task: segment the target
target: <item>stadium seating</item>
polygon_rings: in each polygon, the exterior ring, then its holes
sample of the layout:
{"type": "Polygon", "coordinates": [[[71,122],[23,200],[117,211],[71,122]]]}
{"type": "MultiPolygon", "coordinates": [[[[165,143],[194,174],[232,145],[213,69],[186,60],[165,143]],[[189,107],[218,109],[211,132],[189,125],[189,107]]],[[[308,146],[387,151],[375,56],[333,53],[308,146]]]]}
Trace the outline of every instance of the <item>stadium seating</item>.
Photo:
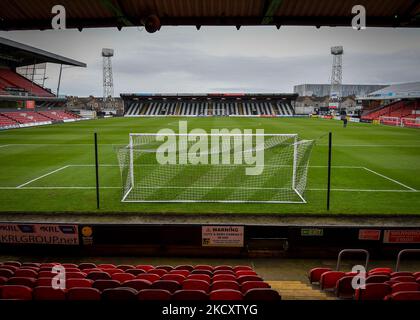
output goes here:
{"type": "Polygon", "coordinates": [[[81,118],[79,116],[72,113],[61,110],[54,111],[48,110],[50,111],[38,111],[38,113],[48,118],[56,121],[65,120],[69,120],[81,118]]]}
{"type": "Polygon", "coordinates": [[[0,89],[3,91],[7,91],[7,88],[15,88],[23,90],[25,92],[29,93],[34,96],[45,97],[54,97],[54,95],[40,86],[26,78],[20,75],[12,70],[8,69],[0,68],[0,89]]]}
{"type": "Polygon", "coordinates": [[[280,100],[276,101],[269,101],[265,100],[257,101],[245,101],[241,102],[217,101],[213,102],[193,101],[195,100],[181,102],[177,101],[164,101],[142,102],[129,100],[125,102],[127,106],[125,116],[146,116],[169,115],[192,116],[221,116],[238,115],[251,116],[249,115],[264,116],[293,115],[294,111],[293,107],[289,101],[280,100]]]}
{"type": "Polygon", "coordinates": [[[153,266],[141,265],[135,267],[131,265],[94,264],[85,262],[78,265],[69,263],[60,265],[65,268],[66,285],[64,290],[53,288],[53,278],[58,275],[51,270],[60,263],[27,263],[23,264],[17,261],[11,261],[0,264],[0,299],[37,300],[165,300],[240,300],[245,299],[268,300],[279,299],[279,294],[271,288],[269,284],[265,282],[250,267],[244,266],[235,267],[222,265],[218,266],[176,266],[153,266]],[[136,275],[130,272],[134,270],[142,271],[136,275]]]}
{"type": "Polygon", "coordinates": [[[406,118],[417,117],[413,112],[416,108],[416,103],[412,101],[396,101],[387,105],[371,110],[367,111],[366,113],[362,115],[362,119],[369,120],[373,120],[378,119],[383,116],[390,117],[406,118]]]}
{"type": "Polygon", "coordinates": [[[20,125],[42,123],[49,123],[53,121],[62,121],[75,120],[81,117],[77,115],[63,110],[49,111],[33,111],[24,110],[20,111],[9,111],[0,113],[0,126],[5,128],[10,127],[15,127],[20,125]]]}

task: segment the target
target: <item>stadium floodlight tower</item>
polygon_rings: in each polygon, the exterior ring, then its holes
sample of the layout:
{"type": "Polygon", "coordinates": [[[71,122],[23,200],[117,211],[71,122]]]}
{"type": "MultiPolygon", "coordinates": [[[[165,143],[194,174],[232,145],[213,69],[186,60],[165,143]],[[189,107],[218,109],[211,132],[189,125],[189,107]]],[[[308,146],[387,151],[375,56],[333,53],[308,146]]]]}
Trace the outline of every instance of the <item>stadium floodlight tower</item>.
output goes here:
{"type": "Polygon", "coordinates": [[[114,49],[104,48],[102,49],[103,65],[103,107],[106,109],[113,109],[114,105],[114,101],[113,97],[114,93],[113,80],[112,63],[111,59],[114,55],[114,49]]]}
{"type": "Polygon", "coordinates": [[[342,96],[342,56],[344,52],[342,46],[335,46],[331,48],[331,53],[333,56],[333,60],[331,80],[330,95],[330,102],[329,106],[338,109],[340,112],[340,104],[342,96]]]}

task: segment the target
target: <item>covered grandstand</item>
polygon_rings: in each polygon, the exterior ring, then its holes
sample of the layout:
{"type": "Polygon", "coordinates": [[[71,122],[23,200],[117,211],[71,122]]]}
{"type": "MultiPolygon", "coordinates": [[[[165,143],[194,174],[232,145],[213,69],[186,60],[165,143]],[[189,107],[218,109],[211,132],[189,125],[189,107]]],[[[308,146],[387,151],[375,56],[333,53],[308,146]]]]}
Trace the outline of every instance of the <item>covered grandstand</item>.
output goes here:
{"type": "Polygon", "coordinates": [[[358,97],[362,101],[363,109],[362,120],[367,121],[378,121],[383,124],[390,125],[404,126],[420,128],[420,82],[413,82],[411,83],[395,84],[373,92],[364,97],[358,97]]]}
{"type": "Polygon", "coordinates": [[[124,101],[125,109],[125,116],[131,117],[138,116],[274,116],[292,116],[295,114],[294,109],[294,103],[298,95],[296,94],[259,93],[255,94],[249,93],[210,93],[208,94],[120,94],[124,101]]]}
{"type": "Polygon", "coordinates": [[[41,86],[31,79],[25,77],[17,72],[18,68],[26,66],[34,66],[38,64],[49,63],[78,67],[86,67],[86,64],[78,61],[20,43],[4,38],[0,38],[0,129],[16,128],[37,125],[50,124],[54,122],[65,121],[75,121],[81,117],[63,110],[67,98],[58,96],[48,89],[41,86]]]}

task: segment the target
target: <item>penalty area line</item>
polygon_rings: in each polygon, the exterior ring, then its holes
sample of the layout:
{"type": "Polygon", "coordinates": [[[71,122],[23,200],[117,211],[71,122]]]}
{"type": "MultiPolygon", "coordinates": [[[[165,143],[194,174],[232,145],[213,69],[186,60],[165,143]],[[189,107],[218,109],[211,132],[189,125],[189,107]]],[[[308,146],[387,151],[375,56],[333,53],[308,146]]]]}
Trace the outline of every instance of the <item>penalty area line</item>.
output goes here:
{"type": "Polygon", "coordinates": [[[40,176],[35,178],[20,185],[16,187],[16,189],[20,189],[25,186],[29,184],[45,177],[60,171],[65,169],[69,167],[69,165],[67,165],[52,171],[40,176]]]}
{"type": "Polygon", "coordinates": [[[390,181],[395,183],[408,189],[412,191],[417,191],[417,190],[406,185],[396,180],[384,175],[377,172],[368,168],[364,167],[363,168],[363,169],[374,174],[379,176],[390,181]]]}

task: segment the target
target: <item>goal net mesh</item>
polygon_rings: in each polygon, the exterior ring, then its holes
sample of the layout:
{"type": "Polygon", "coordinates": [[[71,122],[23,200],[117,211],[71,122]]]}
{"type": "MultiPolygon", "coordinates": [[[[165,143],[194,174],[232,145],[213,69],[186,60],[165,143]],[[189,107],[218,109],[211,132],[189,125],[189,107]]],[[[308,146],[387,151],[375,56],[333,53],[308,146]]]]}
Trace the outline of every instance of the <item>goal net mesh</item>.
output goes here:
{"type": "Polygon", "coordinates": [[[314,140],[299,140],[297,135],[263,134],[259,141],[256,135],[231,135],[221,134],[201,136],[200,148],[197,148],[197,139],[192,139],[176,134],[158,142],[158,134],[130,134],[130,142],[127,146],[118,148],[117,152],[122,181],[122,201],[127,202],[220,202],[305,203],[304,194],[307,182],[308,164],[314,140]],[[160,148],[164,142],[172,152],[173,160],[162,163],[162,157],[166,157],[169,153],[163,154],[160,148]]]}

